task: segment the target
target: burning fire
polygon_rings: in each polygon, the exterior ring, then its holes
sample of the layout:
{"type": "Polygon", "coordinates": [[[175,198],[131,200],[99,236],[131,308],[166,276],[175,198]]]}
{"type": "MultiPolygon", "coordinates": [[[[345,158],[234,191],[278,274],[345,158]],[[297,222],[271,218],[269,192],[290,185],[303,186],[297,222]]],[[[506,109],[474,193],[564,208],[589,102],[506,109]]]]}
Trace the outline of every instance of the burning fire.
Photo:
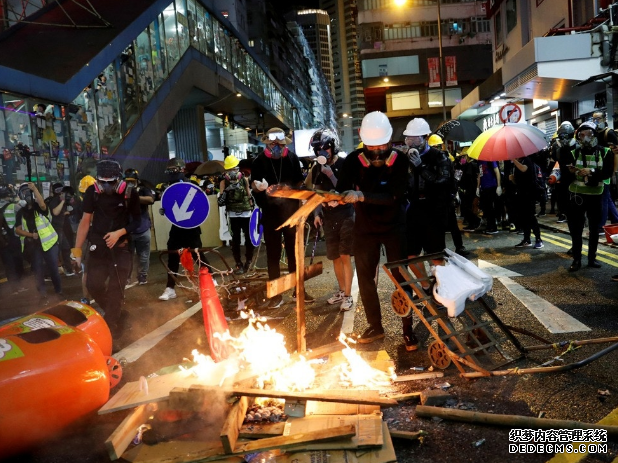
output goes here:
{"type": "MultiPolygon", "coordinates": [[[[284,391],[305,391],[315,386],[316,378],[316,365],[324,362],[317,360],[308,360],[300,355],[292,357],[286,349],[284,336],[264,323],[250,310],[248,317],[249,325],[236,337],[232,337],[228,330],[223,335],[215,334],[234,349],[234,353],[225,361],[227,364],[225,378],[232,377],[240,370],[252,369],[257,375],[258,387],[284,391]]],[[[336,366],[338,378],[332,381],[336,384],[319,384],[323,388],[349,387],[364,388],[386,387],[390,385],[393,373],[388,374],[372,367],[353,349],[349,347],[345,337],[342,333],[338,339],[345,347],[342,352],[346,362],[336,366]]],[[[201,378],[209,377],[218,365],[211,357],[192,350],[195,366],[187,370],[188,374],[201,378]]]]}

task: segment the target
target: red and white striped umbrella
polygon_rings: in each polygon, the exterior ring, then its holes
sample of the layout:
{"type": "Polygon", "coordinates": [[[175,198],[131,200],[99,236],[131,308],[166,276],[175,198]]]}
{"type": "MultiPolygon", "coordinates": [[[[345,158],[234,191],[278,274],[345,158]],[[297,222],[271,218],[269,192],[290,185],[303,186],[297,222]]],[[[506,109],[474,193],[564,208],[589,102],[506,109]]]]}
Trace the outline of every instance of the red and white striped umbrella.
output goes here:
{"type": "Polygon", "coordinates": [[[520,123],[505,123],[507,124],[497,125],[484,132],[476,138],[468,150],[467,155],[478,160],[491,161],[500,161],[517,159],[540,151],[547,147],[547,141],[543,132],[537,128],[531,125],[520,123]]]}

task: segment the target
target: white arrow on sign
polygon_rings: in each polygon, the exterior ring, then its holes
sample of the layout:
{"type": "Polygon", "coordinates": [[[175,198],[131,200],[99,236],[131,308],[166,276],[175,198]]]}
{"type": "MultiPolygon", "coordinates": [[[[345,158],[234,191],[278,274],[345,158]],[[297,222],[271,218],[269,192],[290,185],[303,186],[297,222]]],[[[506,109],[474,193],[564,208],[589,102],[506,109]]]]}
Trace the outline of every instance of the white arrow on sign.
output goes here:
{"type": "Polygon", "coordinates": [[[181,206],[179,207],[177,202],[175,202],[172,209],[175,220],[178,222],[190,219],[195,211],[187,211],[197,191],[195,188],[190,188],[181,206]]]}
{"type": "Polygon", "coordinates": [[[518,277],[523,275],[479,259],[478,262],[478,267],[490,275],[498,279],[539,321],[550,333],[564,333],[586,331],[590,331],[590,328],[552,304],[545,300],[513,281],[510,277],[518,277]]]}

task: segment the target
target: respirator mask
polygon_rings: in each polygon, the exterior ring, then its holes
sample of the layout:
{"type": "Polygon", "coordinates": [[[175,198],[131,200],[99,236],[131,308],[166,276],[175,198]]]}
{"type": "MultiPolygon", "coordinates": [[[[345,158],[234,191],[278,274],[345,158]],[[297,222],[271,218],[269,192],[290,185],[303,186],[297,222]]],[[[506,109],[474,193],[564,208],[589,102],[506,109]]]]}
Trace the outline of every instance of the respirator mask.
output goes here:
{"type": "Polygon", "coordinates": [[[325,165],[331,157],[329,151],[325,150],[321,150],[317,151],[317,157],[316,159],[317,163],[321,165],[325,165]]]}

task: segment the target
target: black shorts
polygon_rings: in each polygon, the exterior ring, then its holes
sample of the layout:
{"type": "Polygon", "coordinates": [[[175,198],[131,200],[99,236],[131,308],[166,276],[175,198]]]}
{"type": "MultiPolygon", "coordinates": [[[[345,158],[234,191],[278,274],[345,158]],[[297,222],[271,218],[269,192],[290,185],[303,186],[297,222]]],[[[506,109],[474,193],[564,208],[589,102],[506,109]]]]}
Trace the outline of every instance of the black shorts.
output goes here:
{"type": "Polygon", "coordinates": [[[353,255],[353,246],[354,236],[353,232],[355,220],[354,214],[343,219],[335,220],[329,220],[325,216],[323,225],[327,256],[328,260],[334,260],[338,258],[342,255],[353,255]]]}

